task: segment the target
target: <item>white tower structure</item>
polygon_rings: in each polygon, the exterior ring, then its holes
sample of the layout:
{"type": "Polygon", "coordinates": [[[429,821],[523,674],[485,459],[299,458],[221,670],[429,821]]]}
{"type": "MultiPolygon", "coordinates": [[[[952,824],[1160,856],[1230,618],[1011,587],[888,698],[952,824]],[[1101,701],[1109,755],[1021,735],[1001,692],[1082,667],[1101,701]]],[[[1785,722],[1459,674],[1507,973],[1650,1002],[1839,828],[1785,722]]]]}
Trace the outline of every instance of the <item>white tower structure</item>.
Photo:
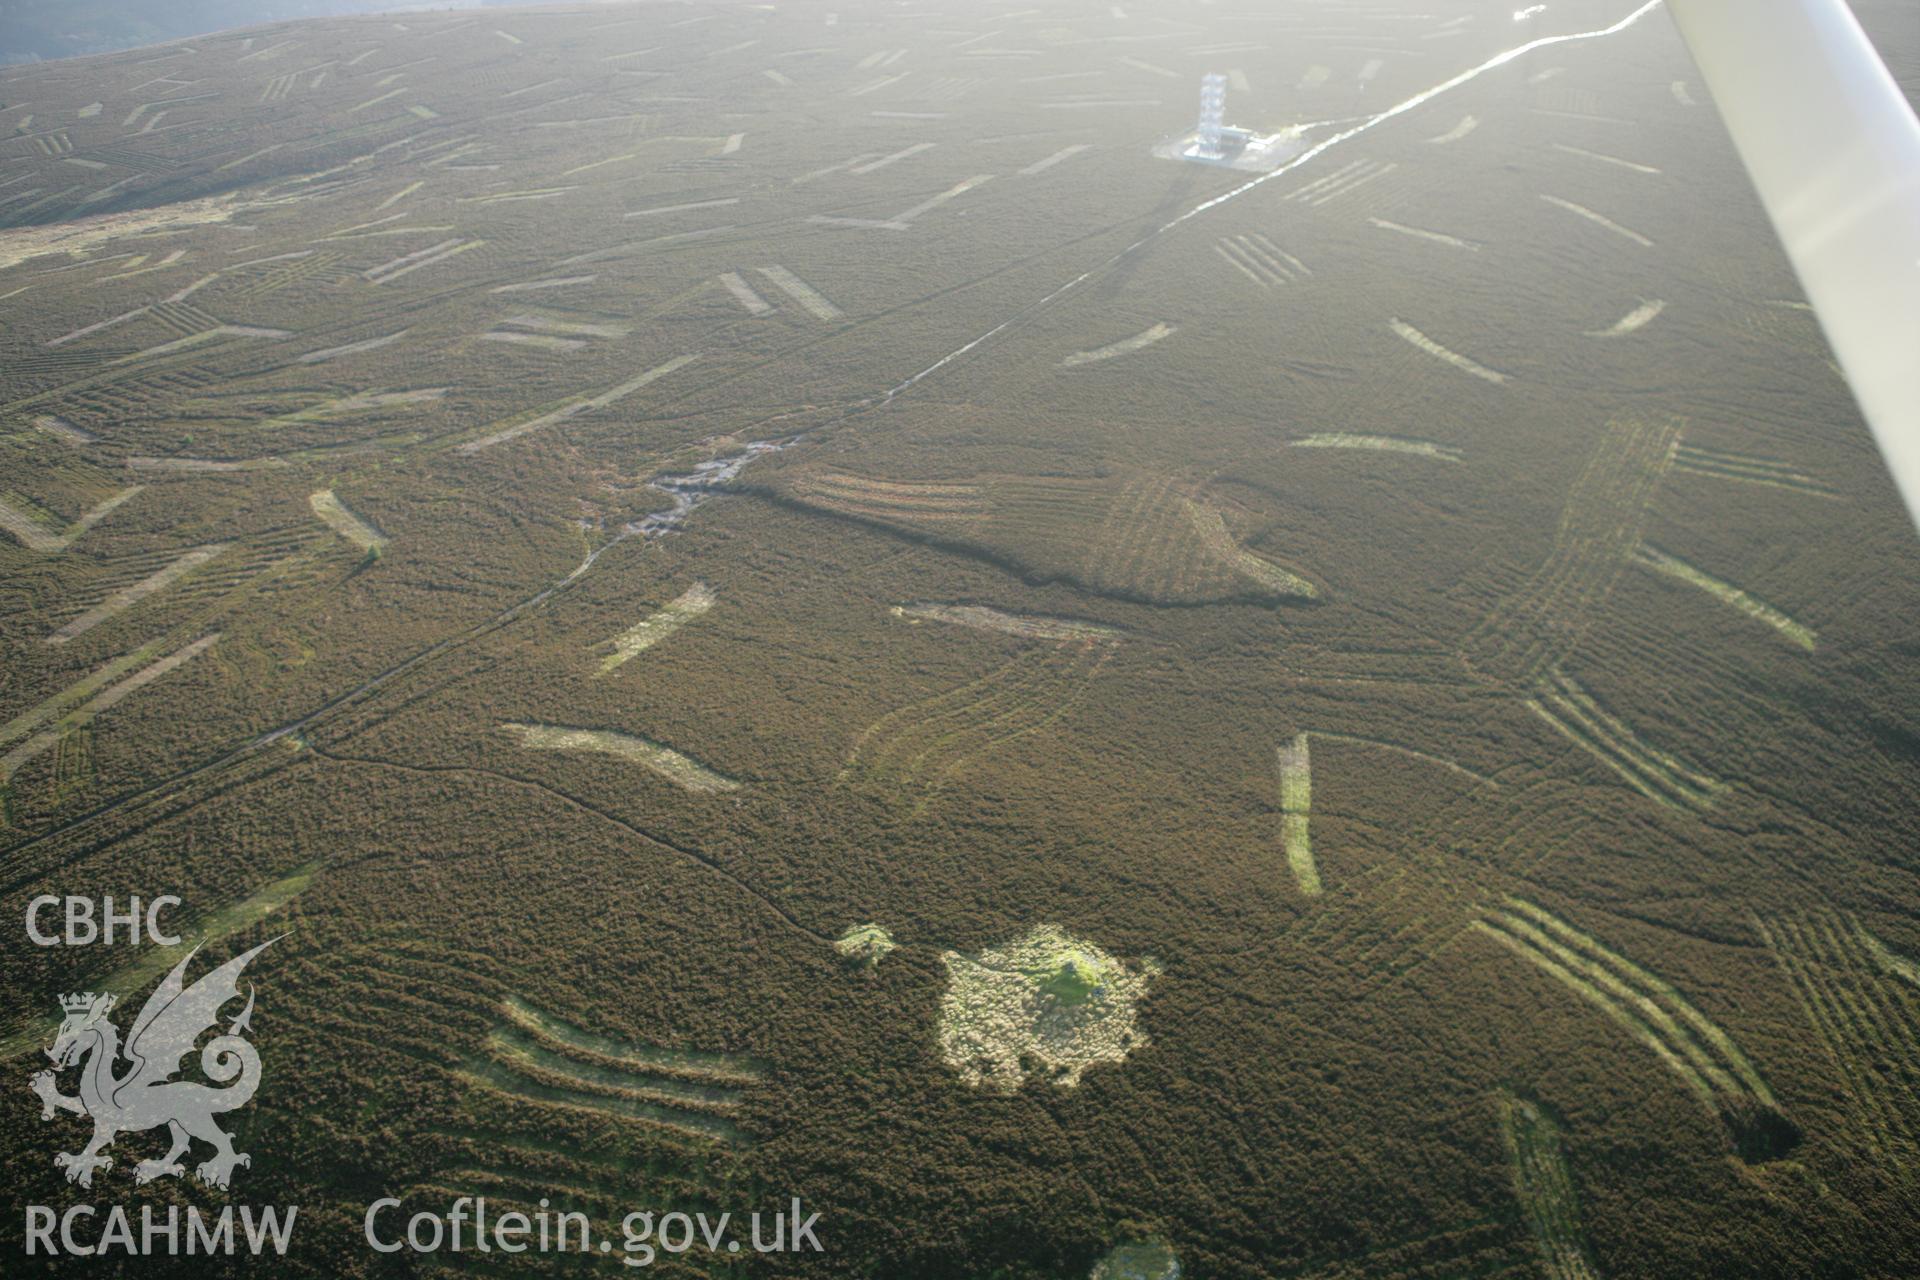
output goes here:
{"type": "Polygon", "coordinates": [[[1208,74],[1201,79],[1200,110],[1195,146],[1191,154],[1198,158],[1219,159],[1224,157],[1223,135],[1224,103],[1227,85],[1226,76],[1219,74],[1208,74]]]}

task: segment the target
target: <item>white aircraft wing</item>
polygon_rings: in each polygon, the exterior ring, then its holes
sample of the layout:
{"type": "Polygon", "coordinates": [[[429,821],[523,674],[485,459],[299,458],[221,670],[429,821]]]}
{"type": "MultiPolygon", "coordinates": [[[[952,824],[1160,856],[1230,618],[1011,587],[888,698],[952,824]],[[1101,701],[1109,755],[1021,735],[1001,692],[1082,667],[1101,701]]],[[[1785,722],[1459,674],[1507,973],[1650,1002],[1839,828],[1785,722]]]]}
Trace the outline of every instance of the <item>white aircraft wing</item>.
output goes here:
{"type": "Polygon", "coordinates": [[[1669,7],[1781,239],[1913,518],[1920,525],[1920,122],[1843,0],[1669,0],[1669,7]]]}

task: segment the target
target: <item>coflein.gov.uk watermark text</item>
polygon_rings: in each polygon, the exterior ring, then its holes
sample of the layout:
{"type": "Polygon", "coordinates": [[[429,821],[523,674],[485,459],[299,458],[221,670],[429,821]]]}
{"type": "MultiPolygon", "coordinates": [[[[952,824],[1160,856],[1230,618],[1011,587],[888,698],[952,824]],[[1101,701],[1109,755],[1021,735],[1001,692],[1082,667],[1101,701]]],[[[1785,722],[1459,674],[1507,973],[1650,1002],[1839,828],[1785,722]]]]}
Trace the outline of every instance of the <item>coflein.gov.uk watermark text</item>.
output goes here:
{"type": "MultiPolygon", "coordinates": [[[[821,1252],[817,1213],[806,1213],[797,1197],[786,1210],[748,1215],[637,1211],[620,1218],[618,1238],[597,1233],[593,1222],[582,1212],[552,1209],[543,1197],[536,1212],[496,1211],[484,1197],[460,1197],[443,1211],[402,1212],[402,1201],[388,1197],[370,1204],[363,1219],[364,1241],[376,1252],[516,1254],[619,1254],[627,1267],[650,1267],[659,1257],[699,1250],[715,1255],[821,1252]]],[[[285,1255],[291,1239],[298,1207],[224,1206],[217,1214],[179,1205],[101,1206],[82,1204],[59,1210],[39,1204],[26,1207],[24,1246],[27,1256],[108,1257],[285,1255]]]]}
{"type": "Polygon", "coordinates": [[[697,1249],[716,1255],[740,1254],[749,1247],[756,1253],[795,1253],[823,1251],[815,1230],[820,1214],[804,1214],[801,1200],[793,1197],[787,1210],[747,1215],[744,1236],[734,1214],[635,1211],[620,1218],[620,1240],[596,1235],[591,1220],[578,1211],[550,1211],[544,1197],[537,1212],[490,1212],[486,1198],[460,1197],[443,1212],[420,1211],[402,1219],[400,1200],[388,1197],[369,1205],[364,1220],[365,1239],[377,1252],[576,1253],[611,1253],[618,1249],[626,1266],[647,1267],[661,1254],[678,1255],[697,1249]]]}

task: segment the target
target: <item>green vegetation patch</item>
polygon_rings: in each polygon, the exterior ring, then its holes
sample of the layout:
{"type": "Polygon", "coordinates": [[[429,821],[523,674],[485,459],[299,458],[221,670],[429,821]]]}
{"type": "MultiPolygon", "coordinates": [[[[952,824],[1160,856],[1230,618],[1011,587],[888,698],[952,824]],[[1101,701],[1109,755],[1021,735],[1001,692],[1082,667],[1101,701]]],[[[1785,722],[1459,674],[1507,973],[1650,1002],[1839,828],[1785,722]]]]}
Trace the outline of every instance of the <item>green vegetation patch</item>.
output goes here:
{"type": "Polygon", "coordinates": [[[764,1065],[738,1055],[673,1049],[627,1043],[570,1024],[510,994],[498,1008],[503,1018],[486,1036],[487,1056],[466,1058],[462,1073],[469,1083],[528,1100],[622,1116],[735,1146],[747,1141],[737,1123],[742,1088],[760,1080],[764,1065]]]}
{"type": "Polygon", "coordinates": [[[1043,996],[1062,1006],[1070,1007],[1083,1004],[1108,986],[1110,974],[1108,966],[1098,957],[1079,950],[1047,956],[1040,967],[1030,972],[1043,996]]]}
{"type": "Polygon", "coordinates": [[[1796,1141],[1793,1125],[1778,1113],[1772,1091],[1734,1040],[1669,984],[1533,903],[1508,897],[1505,910],[1493,912],[1474,925],[1595,1006],[1626,1033],[1651,1050],[1708,1108],[1726,1123],[1742,1156],[1751,1159],[1772,1159],[1796,1141]]]}
{"type": "Polygon", "coordinates": [[[1650,545],[1643,544],[1636,553],[1635,562],[1656,572],[1698,588],[1749,617],[1772,628],[1792,643],[1810,653],[1816,646],[1818,633],[1774,607],[1742,590],[1650,545]]]}
{"type": "MultiPolygon", "coordinates": [[[[63,735],[81,727],[137,690],[196,658],[221,640],[218,632],[203,637],[148,665],[97,693],[79,707],[65,713],[50,727],[35,734],[0,758],[0,785],[29,760],[55,746],[63,735]]],[[[83,686],[92,686],[120,666],[114,663],[58,696],[63,700],[83,686]]],[[[8,733],[32,716],[40,716],[50,704],[44,703],[28,716],[18,718],[7,726],[8,733]]],[[[50,700],[56,709],[59,702],[50,700]]]]}
{"type": "Polygon", "coordinates": [[[515,996],[507,997],[503,1009],[513,1022],[545,1038],[641,1071],[660,1071],[697,1076],[725,1083],[748,1084],[762,1078],[766,1065],[748,1056],[703,1050],[674,1048],[623,1042],[576,1026],[543,1011],[515,996]]]}
{"type": "Polygon", "coordinates": [[[1277,750],[1277,761],[1281,786],[1282,826],[1283,845],[1289,866],[1302,893],[1309,897],[1318,896],[1323,889],[1312,851],[1310,836],[1311,806],[1311,766],[1307,732],[1300,732],[1293,741],[1277,750]]]}
{"type": "Polygon", "coordinates": [[[1674,809],[1691,808],[1700,812],[1712,807],[1727,785],[1683,764],[1678,759],[1647,744],[1631,728],[1600,706],[1587,690],[1567,674],[1555,668],[1539,688],[1540,697],[1527,700],[1526,707],[1575,745],[1585,750],[1650,799],[1674,809]]]}
{"type": "Polygon", "coordinates": [[[1597,1280],[1598,1275],[1584,1249],[1576,1196],[1564,1154],[1561,1128],[1536,1105],[1505,1091],[1497,1099],[1502,1134],[1512,1170],[1515,1191],[1542,1255],[1543,1268],[1550,1280],[1597,1280]]]}

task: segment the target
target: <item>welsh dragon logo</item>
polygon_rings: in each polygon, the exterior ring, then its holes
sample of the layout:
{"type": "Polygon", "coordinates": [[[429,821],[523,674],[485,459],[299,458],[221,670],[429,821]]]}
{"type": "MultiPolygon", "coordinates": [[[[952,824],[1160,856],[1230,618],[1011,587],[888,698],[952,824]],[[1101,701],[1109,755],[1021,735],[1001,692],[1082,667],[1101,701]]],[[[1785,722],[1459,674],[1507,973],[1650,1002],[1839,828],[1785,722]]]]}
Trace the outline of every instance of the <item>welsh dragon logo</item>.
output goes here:
{"type": "Polygon", "coordinates": [[[111,1167],[113,1158],[101,1154],[119,1134],[167,1126],[173,1145],[162,1158],[139,1161],[133,1173],[138,1184],[185,1173],[181,1160],[195,1138],[214,1146],[215,1154],[196,1168],[201,1182],[226,1189],[235,1166],[250,1165],[250,1156],[234,1151],[231,1137],[215,1123],[215,1117],[245,1105],[255,1094],[261,1074],[258,1052],[245,1038],[254,1005],[251,985],[244,1010],[200,1051],[200,1066],[207,1078],[225,1087],[172,1079],[203,1033],[216,1024],[221,1008],[239,995],[238,976],[271,939],[186,985],[183,975],[198,946],[178,963],[147,999],[122,1046],[118,1028],[106,1017],[116,1002],[111,994],[80,993],[61,997],[64,1019],[48,1055],[57,1067],[34,1074],[30,1084],[43,1103],[42,1120],[51,1120],[59,1109],[92,1119],[93,1136],[80,1153],[58,1153],[54,1159],[69,1181],[90,1188],[94,1171],[111,1167]],[[55,1072],[82,1063],[77,1097],[60,1094],[55,1072]]]}

